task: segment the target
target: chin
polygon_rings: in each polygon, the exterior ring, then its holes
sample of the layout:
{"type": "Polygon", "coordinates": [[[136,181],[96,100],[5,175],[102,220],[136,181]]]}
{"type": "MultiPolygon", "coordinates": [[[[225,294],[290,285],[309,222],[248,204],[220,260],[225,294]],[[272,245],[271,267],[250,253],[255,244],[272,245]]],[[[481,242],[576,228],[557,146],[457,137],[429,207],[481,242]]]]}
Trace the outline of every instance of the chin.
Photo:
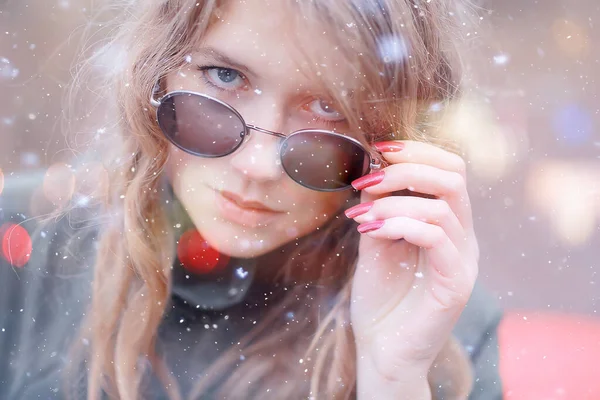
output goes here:
{"type": "Polygon", "coordinates": [[[259,242],[244,242],[244,243],[237,245],[234,242],[227,246],[221,246],[219,249],[220,252],[234,258],[255,258],[263,255],[275,249],[275,247],[268,247],[264,246],[259,242]]]}
{"type": "Polygon", "coordinates": [[[209,245],[217,250],[221,253],[236,258],[253,258],[261,256],[270,252],[281,246],[281,236],[272,231],[265,235],[254,234],[244,230],[241,226],[240,228],[218,224],[220,225],[206,229],[200,229],[200,234],[209,245]]]}

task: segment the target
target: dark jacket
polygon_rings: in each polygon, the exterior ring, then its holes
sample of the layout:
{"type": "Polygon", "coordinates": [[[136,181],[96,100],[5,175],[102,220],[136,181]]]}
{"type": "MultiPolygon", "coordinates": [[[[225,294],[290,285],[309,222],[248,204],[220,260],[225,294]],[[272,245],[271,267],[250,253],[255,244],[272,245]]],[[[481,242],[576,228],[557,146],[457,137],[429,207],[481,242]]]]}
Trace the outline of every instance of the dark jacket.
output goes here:
{"type": "MultiPolygon", "coordinates": [[[[90,287],[94,257],[95,229],[80,229],[89,219],[84,216],[74,220],[66,218],[41,230],[28,214],[33,188],[39,185],[39,179],[18,175],[7,180],[6,188],[0,196],[0,226],[17,223],[33,235],[33,250],[28,263],[23,267],[13,267],[0,251],[0,399],[64,399],[62,374],[68,360],[67,352],[74,340],[87,341],[78,336],[78,327],[90,297],[90,287]]],[[[172,304],[160,328],[161,347],[184,393],[189,391],[206,366],[240,338],[265,311],[264,294],[265,290],[252,281],[253,265],[240,262],[216,278],[189,280],[181,270],[175,269],[175,284],[173,289],[172,304]],[[198,292],[209,296],[199,297],[198,292]]],[[[477,285],[474,293],[455,329],[456,335],[471,357],[475,373],[473,400],[494,400],[502,398],[498,364],[497,328],[502,314],[493,300],[477,285]]],[[[154,397],[164,397],[156,391],[154,397]]],[[[294,318],[287,313],[283,318],[294,318]]]]}

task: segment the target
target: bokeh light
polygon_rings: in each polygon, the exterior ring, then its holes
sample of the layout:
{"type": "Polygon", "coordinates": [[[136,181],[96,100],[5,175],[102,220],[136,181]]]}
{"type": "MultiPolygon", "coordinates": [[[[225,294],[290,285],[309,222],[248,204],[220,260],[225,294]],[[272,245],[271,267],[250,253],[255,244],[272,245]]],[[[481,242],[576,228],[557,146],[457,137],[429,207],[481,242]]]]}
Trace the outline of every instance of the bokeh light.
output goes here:
{"type": "Polygon", "coordinates": [[[556,138],[568,145],[581,145],[587,143],[592,136],[593,128],[593,121],[591,113],[579,104],[571,103],[560,108],[553,118],[553,124],[556,138]]]}
{"type": "Polygon", "coordinates": [[[12,64],[10,60],[4,57],[0,57],[0,78],[7,81],[16,79],[19,75],[20,71],[12,64]]]}
{"type": "Polygon", "coordinates": [[[32,247],[32,241],[30,235],[22,226],[11,223],[5,223],[0,228],[0,236],[2,245],[1,249],[2,257],[14,267],[22,267],[26,265],[31,257],[32,247]]]}
{"type": "Polygon", "coordinates": [[[525,127],[520,127],[518,123],[510,125],[499,123],[497,114],[489,104],[479,99],[466,99],[449,106],[447,117],[447,124],[443,133],[451,140],[459,142],[465,151],[473,173],[483,179],[494,181],[506,175],[516,163],[518,157],[523,153],[528,144],[525,127]]]}
{"type": "Polygon", "coordinates": [[[532,168],[526,183],[528,199],[535,209],[540,211],[549,219],[553,232],[565,243],[571,246],[580,246],[588,242],[596,230],[600,222],[600,163],[582,163],[554,161],[545,161],[537,164],[532,168]]]}
{"type": "Polygon", "coordinates": [[[49,167],[45,175],[43,183],[43,192],[47,200],[57,206],[62,206],[67,204],[72,198],[75,188],[75,175],[69,166],[63,163],[56,163],[49,167]]]}
{"type": "Polygon", "coordinates": [[[384,63],[401,63],[409,57],[409,52],[407,44],[403,37],[389,35],[385,35],[380,37],[377,44],[379,56],[384,63]]]}
{"type": "Polygon", "coordinates": [[[561,51],[568,56],[575,58],[579,58],[587,54],[589,49],[589,38],[587,33],[583,26],[573,21],[562,19],[557,19],[552,26],[552,32],[554,40],[561,51]]]}
{"type": "Polygon", "coordinates": [[[225,266],[230,258],[226,255],[222,254],[207,243],[196,229],[190,229],[183,233],[179,240],[177,248],[177,255],[179,260],[186,269],[196,274],[207,274],[218,270],[225,266]]]}

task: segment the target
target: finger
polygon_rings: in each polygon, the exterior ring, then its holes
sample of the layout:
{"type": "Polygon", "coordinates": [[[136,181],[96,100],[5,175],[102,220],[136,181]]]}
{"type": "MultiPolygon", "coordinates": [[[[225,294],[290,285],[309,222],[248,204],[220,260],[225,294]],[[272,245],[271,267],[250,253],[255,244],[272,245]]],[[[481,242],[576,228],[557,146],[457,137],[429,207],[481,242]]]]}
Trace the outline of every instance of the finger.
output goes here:
{"type": "MultiPolygon", "coordinates": [[[[451,330],[469,298],[473,288],[477,273],[476,265],[466,264],[458,250],[444,233],[440,227],[406,217],[396,217],[381,221],[383,225],[378,229],[372,230],[364,234],[375,239],[386,240],[397,240],[402,239],[421,248],[420,256],[426,258],[422,264],[428,267],[415,273],[417,280],[412,281],[412,288],[401,302],[407,306],[393,308],[389,315],[391,321],[403,320],[407,322],[399,327],[398,335],[404,338],[403,342],[395,343],[400,354],[407,355],[409,359],[419,360],[438,353],[437,345],[441,345],[451,330]]],[[[386,286],[387,280],[382,280],[382,286],[386,286]]]]}
{"type": "MultiPolygon", "coordinates": [[[[474,276],[477,272],[475,265],[463,265],[461,253],[441,227],[437,225],[430,224],[407,217],[394,217],[383,220],[378,220],[365,223],[358,226],[358,231],[374,239],[393,240],[403,239],[410,243],[427,250],[429,263],[442,278],[461,281],[468,277],[467,282],[474,281],[474,276]]],[[[457,290],[458,294],[465,292],[462,290],[457,290]]],[[[461,289],[457,287],[452,289],[461,289]]]]}
{"type": "Polygon", "coordinates": [[[386,220],[395,217],[407,217],[419,221],[440,226],[458,249],[465,249],[468,237],[460,222],[448,203],[444,200],[438,199],[427,199],[409,196],[389,196],[367,203],[361,203],[345,211],[346,216],[353,219],[360,224],[367,222],[378,220],[386,220]]]}
{"type": "Polygon", "coordinates": [[[360,194],[360,203],[358,204],[370,203],[382,198],[389,197],[389,193],[370,193],[366,191],[362,190],[360,194]]]}
{"type": "Polygon", "coordinates": [[[398,191],[407,189],[411,191],[433,195],[441,199],[446,200],[465,229],[471,229],[473,224],[470,200],[467,191],[466,182],[459,173],[442,170],[438,168],[423,164],[402,163],[391,165],[380,171],[354,181],[353,186],[358,190],[376,197],[398,191]]]}
{"type": "Polygon", "coordinates": [[[404,141],[391,141],[374,143],[374,147],[381,152],[386,161],[392,164],[407,163],[425,164],[434,167],[451,172],[455,172],[461,175],[466,181],[466,164],[463,158],[457,154],[453,153],[433,144],[417,141],[406,140],[404,141]]]}

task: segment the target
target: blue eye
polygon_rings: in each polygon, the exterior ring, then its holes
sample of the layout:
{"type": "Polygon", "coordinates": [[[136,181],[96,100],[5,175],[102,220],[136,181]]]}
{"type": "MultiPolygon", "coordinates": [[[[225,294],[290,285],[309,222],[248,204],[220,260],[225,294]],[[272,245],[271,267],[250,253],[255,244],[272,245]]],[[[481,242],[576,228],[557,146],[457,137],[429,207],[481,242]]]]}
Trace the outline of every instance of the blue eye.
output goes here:
{"type": "Polygon", "coordinates": [[[248,86],[246,78],[238,71],[234,69],[214,66],[208,66],[206,67],[199,67],[199,68],[206,83],[214,88],[221,90],[228,91],[247,90],[248,86]]]}
{"type": "Polygon", "coordinates": [[[333,103],[329,102],[322,99],[315,99],[309,103],[305,106],[305,110],[309,111],[315,115],[320,119],[332,122],[339,122],[344,120],[345,118],[343,114],[334,108],[333,103]]]}
{"type": "MultiPolygon", "coordinates": [[[[234,70],[230,69],[220,68],[216,70],[216,74],[219,80],[225,83],[230,83],[235,81],[239,76],[238,72],[234,70]]],[[[211,70],[210,72],[214,71],[215,70],[211,70]]]]}

